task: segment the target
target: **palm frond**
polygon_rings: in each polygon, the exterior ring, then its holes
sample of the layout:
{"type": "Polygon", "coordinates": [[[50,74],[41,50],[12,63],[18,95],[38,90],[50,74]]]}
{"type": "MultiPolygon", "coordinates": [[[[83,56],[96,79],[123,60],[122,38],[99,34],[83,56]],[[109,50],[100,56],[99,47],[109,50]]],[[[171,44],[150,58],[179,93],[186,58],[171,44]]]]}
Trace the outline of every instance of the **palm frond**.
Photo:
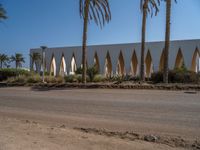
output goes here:
{"type": "Polygon", "coordinates": [[[154,14],[156,16],[158,14],[159,10],[158,6],[160,5],[160,1],[162,0],[140,0],[140,8],[142,12],[145,11],[147,11],[151,16],[151,18],[154,14]]]}
{"type": "Polygon", "coordinates": [[[2,5],[0,3],[0,20],[5,19],[7,19],[6,12],[2,5]]]}
{"type": "Polygon", "coordinates": [[[88,19],[89,23],[92,20],[98,25],[102,28],[105,24],[106,23],[108,23],[111,19],[111,15],[110,6],[108,0],[80,0],[79,3],[79,12],[81,17],[84,18],[85,18],[85,12],[86,14],[84,7],[85,9],[86,3],[89,3],[89,12],[87,12],[89,16],[88,19]]]}

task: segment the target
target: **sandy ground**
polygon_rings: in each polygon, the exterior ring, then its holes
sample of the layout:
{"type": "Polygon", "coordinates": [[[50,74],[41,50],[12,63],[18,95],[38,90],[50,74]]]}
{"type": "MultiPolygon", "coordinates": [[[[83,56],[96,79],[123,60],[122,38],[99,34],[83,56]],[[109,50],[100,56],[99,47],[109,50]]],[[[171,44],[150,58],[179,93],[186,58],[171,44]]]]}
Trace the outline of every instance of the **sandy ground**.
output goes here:
{"type": "Polygon", "coordinates": [[[186,93],[182,91],[162,91],[140,90],[114,90],[90,89],[44,90],[46,91],[37,90],[25,87],[14,87],[12,88],[0,88],[0,150],[32,150],[39,149],[44,150],[48,149],[57,150],[67,149],[71,150],[86,149],[162,149],[181,149],[178,147],[172,147],[165,144],[151,143],[140,140],[133,141],[124,139],[91,133],[85,133],[78,130],[74,130],[74,127],[85,128],[104,129],[115,132],[131,132],[148,135],[152,134],[157,136],[177,138],[192,141],[199,140],[200,136],[200,93],[186,93]],[[63,124],[66,128],[60,128],[63,124]]]}
{"type": "Polygon", "coordinates": [[[134,150],[132,149],[143,150],[147,149],[150,150],[169,150],[182,149],[180,148],[175,148],[162,144],[157,144],[141,141],[137,141],[123,140],[118,138],[108,137],[97,135],[84,133],[73,129],[47,125],[38,123],[39,122],[24,120],[18,120],[0,116],[0,120],[1,124],[0,125],[0,150],[94,150],[92,149],[99,150],[134,150]]]}

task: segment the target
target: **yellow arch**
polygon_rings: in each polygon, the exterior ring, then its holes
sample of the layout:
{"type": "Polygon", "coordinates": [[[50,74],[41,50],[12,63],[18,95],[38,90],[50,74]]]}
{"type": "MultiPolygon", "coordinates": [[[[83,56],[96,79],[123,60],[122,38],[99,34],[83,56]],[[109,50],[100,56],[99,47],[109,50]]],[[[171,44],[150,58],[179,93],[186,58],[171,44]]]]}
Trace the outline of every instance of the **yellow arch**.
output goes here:
{"type": "Polygon", "coordinates": [[[60,68],[59,75],[61,76],[65,76],[66,70],[66,65],[64,55],[64,53],[61,58],[60,68]]]}
{"type": "Polygon", "coordinates": [[[53,53],[50,66],[50,75],[52,76],[56,76],[56,63],[55,58],[53,53]]]}
{"type": "Polygon", "coordinates": [[[112,67],[111,58],[109,52],[107,52],[105,63],[105,76],[107,77],[111,77],[112,73],[112,67]]]}
{"type": "Polygon", "coordinates": [[[124,76],[125,73],[124,60],[122,52],[120,50],[120,53],[118,59],[117,72],[118,75],[120,76],[124,76]]]}
{"type": "Polygon", "coordinates": [[[137,71],[138,67],[137,69],[138,65],[138,61],[137,56],[135,50],[134,51],[131,59],[131,64],[132,74],[134,77],[135,75],[136,77],[137,71]]]}
{"type": "Polygon", "coordinates": [[[194,54],[193,55],[191,67],[191,71],[196,72],[198,72],[198,68],[197,65],[199,65],[197,61],[199,61],[200,53],[199,54],[199,50],[200,49],[196,48],[194,54]]]}
{"type": "Polygon", "coordinates": [[[182,67],[184,63],[184,59],[181,49],[179,49],[177,55],[175,63],[175,69],[181,68],[182,67]]]}
{"type": "Polygon", "coordinates": [[[159,67],[159,71],[163,71],[164,67],[164,49],[163,49],[160,59],[159,67]]]}
{"type": "Polygon", "coordinates": [[[95,52],[94,59],[94,65],[96,69],[98,72],[99,73],[100,72],[100,68],[99,59],[97,53],[98,52],[95,52]]]}
{"type": "Polygon", "coordinates": [[[146,77],[150,78],[148,77],[150,77],[153,70],[152,67],[152,58],[149,50],[148,50],[145,61],[146,69],[146,77]]]}
{"type": "Polygon", "coordinates": [[[76,69],[77,71],[76,59],[74,53],[73,54],[71,60],[71,65],[70,74],[75,74],[76,69]]]}

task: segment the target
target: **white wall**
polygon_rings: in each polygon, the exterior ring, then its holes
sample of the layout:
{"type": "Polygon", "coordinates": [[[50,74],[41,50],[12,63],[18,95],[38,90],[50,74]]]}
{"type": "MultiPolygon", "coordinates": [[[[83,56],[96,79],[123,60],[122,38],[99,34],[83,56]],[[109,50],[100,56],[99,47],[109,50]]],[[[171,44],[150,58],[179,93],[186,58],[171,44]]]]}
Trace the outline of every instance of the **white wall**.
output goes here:
{"type": "MultiPolygon", "coordinates": [[[[138,64],[138,69],[139,71],[140,63],[140,58],[141,44],[139,43],[135,43],[133,44],[122,44],[106,45],[102,45],[88,46],[87,49],[87,62],[89,67],[93,66],[94,62],[94,58],[95,52],[96,52],[99,59],[100,71],[101,74],[104,74],[105,68],[105,62],[107,51],[110,55],[112,64],[112,72],[115,73],[116,71],[118,59],[121,50],[124,60],[124,61],[126,73],[129,73],[131,68],[131,60],[133,53],[134,49],[135,51],[137,56],[138,64]]],[[[64,56],[66,63],[66,70],[68,75],[69,73],[71,68],[71,64],[72,56],[74,56],[77,67],[77,68],[81,66],[82,60],[82,47],[63,47],[59,48],[47,48],[45,51],[45,56],[47,65],[47,69],[48,73],[50,70],[50,66],[53,55],[55,57],[56,65],[56,75],[58,75],[62,57],[64,54],[64,56]]],[[[196,48],[200,49],[200,40],[185,40],[181,41],[172,41],[170,45],[169,56],[169,67],[170,69],[174,69],[175,62],[177,54],[179,49],[181,49],[184,58],[184,62],[188,70],[190,70],[193,56],[196,49],[196,48]]],[[[150,43],[146,43],[145,58],[146,58],[147,51],[149,50],[152,58],[153,66],[154,71],[159,71],[160,58],[164,47],[164,42],[148,42],[150,43]]],[[[41,53],[43,51],[40,49],[32,49],[31,48],[30,53],[37,52],[41,53]]],[[[39,61],[38,65],[41,65],[39,61]]],[[[31,58],[30,61],[32,61],[31,58]]]]}

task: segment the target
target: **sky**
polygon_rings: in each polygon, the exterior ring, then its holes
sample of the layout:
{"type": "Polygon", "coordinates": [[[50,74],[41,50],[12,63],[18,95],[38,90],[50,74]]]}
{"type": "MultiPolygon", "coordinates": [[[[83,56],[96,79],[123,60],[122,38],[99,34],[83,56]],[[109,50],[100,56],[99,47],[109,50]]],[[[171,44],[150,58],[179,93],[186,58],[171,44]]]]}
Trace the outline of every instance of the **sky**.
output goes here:
{"type": "MultiPolygon", "coordinates": [[[[0,0],[0,2],[7,11],[8,19],[0,23],[0,53],[4,53],[10,56],[16,53],[22,53],[26,59],[26,63],[22,66],[29,67],[29,50],[32,48],[37,48],[43,45],[50,47],[77,46],[81,46],[82,40],[83,21],[80,17],[79,12],[79,0],[0,0]]],[[[141,34],[142,14],[140,8],[140,0],[109,0],[112,14],[112,19],[110,23],[105,25],[104,29],[100,29],[94,22],[90,22],[88,29],[88,45],[110,44],[123,43],[129,43],[140,42],[141,38],[141,34]]],[[[200,0],[177,0],[178,3],[173,2],[172,5],[171,32],[171,40],[194,39],[200,39],[200,0]]],[[[160,6],[160,11],[156,17],[149,16],[147,19],[147,24],[146,41],[163,41],[165,36],[165,4],[163,1],[160,6]]]]}

